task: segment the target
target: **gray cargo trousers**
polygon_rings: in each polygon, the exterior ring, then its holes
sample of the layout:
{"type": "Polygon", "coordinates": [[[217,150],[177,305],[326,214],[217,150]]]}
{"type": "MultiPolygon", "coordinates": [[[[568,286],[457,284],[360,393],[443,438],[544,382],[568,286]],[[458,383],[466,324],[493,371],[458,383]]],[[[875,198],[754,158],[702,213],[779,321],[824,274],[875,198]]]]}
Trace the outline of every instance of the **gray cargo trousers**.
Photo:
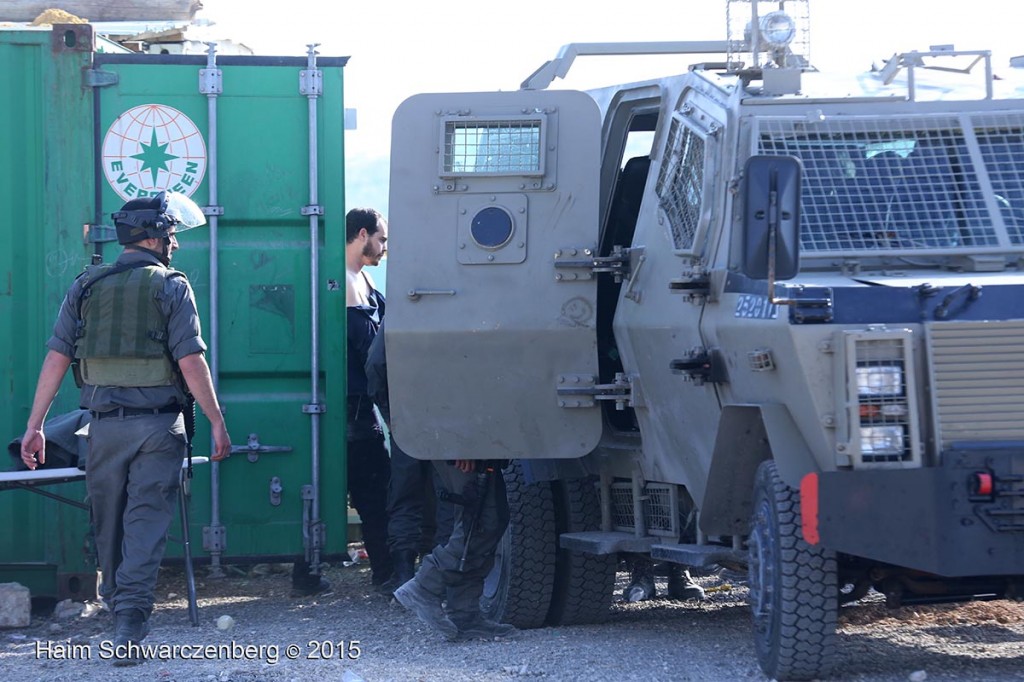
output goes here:
{"type": "Polygon", "coordinates": [[[184,420],[181,413],[95,419],[91,420],[89,435],[90,447],[86,471],[86,484],[91,510],[99,566],[102,576],[99,594],[115,613],[130,608],[141,608],[148,616],[152,610],[159,566],[163,557],[168,530],[175,512],[182,464],[186,451],[184,420]]]}
{"type": "Polygon", "coordinates": [[[424,558],[414,579],[420,586],[440,599],[447,595],[447,614],[458,628],[480,616],[479,601],[483,591],[484,580],[493,566],[496,550],[509,523],[509,510],[505,483],[501,470],[496,468],[487,480],[488,488],[484,495],[482,508],[477,512],[479,490],[477,473],[463,473],[446,461],[435,461],[434,465],[446,490],[465,499],[468,504],[456,505],[454,527],[446,545],[437,547],[424,558]],[[467,549],[467,534],[472,529],[467,549]],[[460,567],[464,553],[466,560],[460,567]]]}

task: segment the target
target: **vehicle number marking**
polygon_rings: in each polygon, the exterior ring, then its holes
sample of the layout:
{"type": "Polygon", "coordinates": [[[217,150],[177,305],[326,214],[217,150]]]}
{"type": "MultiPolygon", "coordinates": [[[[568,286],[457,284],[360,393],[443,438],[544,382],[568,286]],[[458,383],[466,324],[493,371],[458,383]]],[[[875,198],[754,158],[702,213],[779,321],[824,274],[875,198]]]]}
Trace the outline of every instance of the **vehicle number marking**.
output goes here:
{"type": "Polygon", "coordinates": [[[740,294],[738,297],[735,312],[735,317],[739,318],[760,319],[777,319],[778,315],[779,306],[775,304],[770,303],[766,295],[740,294]]]}

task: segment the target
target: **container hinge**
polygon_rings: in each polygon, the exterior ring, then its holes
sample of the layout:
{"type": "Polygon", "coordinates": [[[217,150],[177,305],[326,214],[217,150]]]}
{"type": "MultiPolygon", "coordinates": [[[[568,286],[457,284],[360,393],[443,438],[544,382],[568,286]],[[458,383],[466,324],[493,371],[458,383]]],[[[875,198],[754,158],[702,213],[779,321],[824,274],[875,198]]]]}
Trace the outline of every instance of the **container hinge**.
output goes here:
{"type": "Polygon", "coordinates": [[[627,406],[632,407],[640,406],[638,386],[634,378],[623,373],[617,373],[613,384],[597,384],[594,375],[578,374],[559,374],[556,390],[559,406],[566,408],[585,408],[594,407],[599,400],[615,401],[617,410],[624,410],[627,406]]]}
{"type": "Polygon", "coordinates": [[[787,287],[787,300],[790,322],[795,324],[832,322],[834,316],[833,305],[833,291],[830,287],[802,286],[787,287]]]}
{"type": "Polygon", "coordinates": [[[117,241],[116,231],[116,227],[103,224],[87,224],[83,226],[84,243],[107,243],[117,241]]]}
{"type": "Polygon", "coordinates": [[[275,452],[290,452],[294,449],[290,446],[267,446],[260,444],[257,433],[249,433],[247,445],[232,445],[230,450],[231,454],[236,454],[243,453],[247,454],[247,459],[251,462],[257,462],[260,454],[275,452]]]}
{"type": "Polygon", "coordinates": [[[322,205],[308,205],[302,207],[300,211],[302,216],[308,216],[312,215],[323,216],[324,214],[324,210],[322,205]]]}
{"type": "Polygon", "coordinates": [[[697,386],[701,386],[707,383],[726,383],[728,379],[724,361],[718,349],[709,349],[701,347],[696,347],[687,352],[684,357],[670,361],[670,368],[673,373],[683,375],[685,379],[697,386]]]}
{"type": "Polygon", "coordinates": [[[83,70],[83,83],[84,87],[104,87],[116,85],[119,81],[119,74],[115,72],[105,71],[98,69],[91,69],[87,68],[83,70]]]}
{"type": "Polygon", "coordinates": [[[609,256],[594,256],[595,250],[589,247],[570,247],[557,250],[554,255],[554,268],[578,270],[582,272],[556,272],[555,277],[556,281],[569,281],[590,280],[595,273],[606,273],[612,275],[616,283],[621,283],[624,279],[628,279],[634,269],[635,261],[643,255],[643,247],[630,249],[616,245],[609,256]]]}
{"type": "Polygon", "coordinates": [[[326,404],[322,403],[310,403],[302,406],[302,412],[306,414],[322,414],[326,412],[327,408],[326,404]]]}
{"type": "Polygon", "coordinates": [[[224,210],[223,206],[216,205],[218,206],[207,205],[202,207],[202,211],[204,215],[209,216],[215,216],[219,217],[224,215],[224,210]]]}

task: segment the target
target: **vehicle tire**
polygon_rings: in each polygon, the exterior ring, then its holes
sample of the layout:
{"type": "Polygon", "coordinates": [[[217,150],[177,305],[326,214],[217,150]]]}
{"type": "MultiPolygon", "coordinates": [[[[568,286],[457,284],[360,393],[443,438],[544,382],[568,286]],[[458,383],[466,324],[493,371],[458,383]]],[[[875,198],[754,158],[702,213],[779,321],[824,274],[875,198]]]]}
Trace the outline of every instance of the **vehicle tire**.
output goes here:
{"type": "Polygon", "coordinates": [[[807,543],[802,536],[799,493],[786,485],[779,477],[775,463],[771,460],[761,463],[757,473],[754,491],[754,506],[749,543],[749,577],[755,651],[765,675],[778,680],[808,680],[827,676],[832,667],[836,646],[836,625],[838,606],[837,566],[835,553],[807,543]]]}
{"type": "MultiPolygon", "coordinates": [[[[618,560],[618,555],[595,555],[559,548],[557,554],[554,591],[547,620],[550,625],[573,625],[605,622],[609,616],[618,560]]],[[[557,535],[566,532],[600,531],[600,498],[592,480],[576,479],[552,482],[554,500],[557,535]]]]}
{"type": "Polygon", "coordinates": [[[548,482],[526,483],[520,463],[514,461],[504,472],[510,511],[509,526],[498,547],[493,568],[485,580],[484,591],[481,600],[481,610],[490,619],[525,629],[542,627],[551,602],[554,581],[557,541],[551,486],[548,482]]]}

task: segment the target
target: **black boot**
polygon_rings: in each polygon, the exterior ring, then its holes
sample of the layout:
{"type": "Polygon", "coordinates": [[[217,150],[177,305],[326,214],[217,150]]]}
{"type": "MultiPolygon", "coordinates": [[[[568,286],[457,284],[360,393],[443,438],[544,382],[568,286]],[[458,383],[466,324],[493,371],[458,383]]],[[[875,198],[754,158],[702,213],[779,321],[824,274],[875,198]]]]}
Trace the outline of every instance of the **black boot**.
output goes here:
{"type": "Polygon", "coordinates": [[[319,575],[315,575],[311,573],[311,565],[303,559],[293,563],[291,596],[296,597],[313,596],[331,591],[331,583],[319,575]]]}
{"type": "Polygon", "coordinates": [[[478,639],[489,640],[508,639],[516,636],[520,631],[513,625],[490,620],[481,613],[477,613],[472,618],[456,623],[458,631],[453,641],[464,641],[478,639]]]}
{"type": "Polygon", "coordinates": [[[463,575],[463,580],[458,585],[448,586],[446,610],[450,619],[455,625],[458,631],[455,636],[449,638],[455,641],[463,641],[475,639],[493,640],[510,638],[519,633],[514,626],[490,620],[480,611],[480,601],[483,591],[483,578],[467,578],[463,575]]]}
{"type": "Polygon", "coordinates": [[[138,645],[148,634],[148,616],[143,610],[136,608],[130,608],[115,612],[114,653],[114,666],[125,666],[138,665],[145,660],[138,645]]]}
{"type": "Polygon", "coordinates": [[[416,567],[417,551],[400,551],[392,554],[394,575],[393,573],[393,578],[396,583],[396,587],[400,586],[412,579],[415,575],[416,567]]]}
{"type": "Polygon", "coordinates": [[[637,557],[631,561],[630,572],[630,583],[623,589],[623,599],[628,602],[638,602],[653,599],[657,593],[654,576],[654,567],[651,561],[645,558],[637,557]]]}
{"type": "Polygon", "coordinates": [[[398,588],[394,593],[394,598],[407,609],[411,611],[425,624],[439,632],[449,639],[454,639],[457,635],[458,631],[455,625],[445,613],[442,607],[442,597],[430,591],[418,584],[414,578],[398,588]]]}
{"type": "Polygon", "coordinates": [[[700,601],[705,598],[705,594],[704,589],[693,580],[688,570],[682,569],[674,564],[669,575],[668,586],[668,595],[670,599],[677,600],[695,600],[700,601]]]}
{"type": "Polygon", "coordinates": [[[408,581],[412,580],[415,574],[415,565],[418,554],[414,551],[393,551],[391,555],[393,567],[393,572],[391,578],[379,587],[379,591],[388,595],[393,595],[396,590],[408,581]]]}

